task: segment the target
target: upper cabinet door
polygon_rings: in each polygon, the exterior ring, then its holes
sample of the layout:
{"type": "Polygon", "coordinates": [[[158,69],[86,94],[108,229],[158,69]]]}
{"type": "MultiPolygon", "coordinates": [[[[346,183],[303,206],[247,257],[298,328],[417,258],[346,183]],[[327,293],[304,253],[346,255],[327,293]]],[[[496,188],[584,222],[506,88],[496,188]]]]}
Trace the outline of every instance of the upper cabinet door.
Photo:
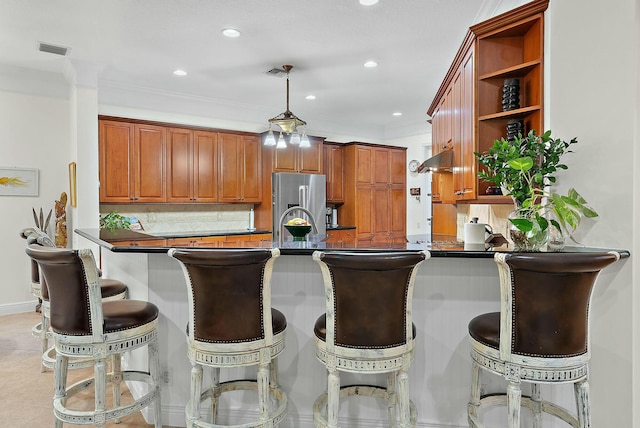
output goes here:
{"type": "Polygon", "coordinates": [[[356,162],[355,167],[355,178],[356,184],[366,184],[371,185],[374,183],[373,170],[374,151],[372,147],[366,146],[355,146],[355,153],[356,162]]]}
{"type": "Polygon", "coordinates": [[[273,172],[322,174],[323,146],[323,139],[316,137],[309,137],[310,147],[306,148],[302,148],[297,145],[292,145],[288,143],[286,148],[282,149],[274,149],[273,160],[273,172]]]}
{"type": "Polygon", "coordinates": [[[177,128],[168,128],[167,155],[167,202],[191,202],[193,199],[193,163],[194,159],[193,148],[193,131],[177,128]]]}
{"type": "Polygon", "coordinates": [[[326,177],[326,188],[327,202],[338,203],[344,202],[344,148],[340,145],[324,144],[324,169],[326,177]]]}
{"type": "Polygon", "coordinates": [[[166,202],[165,169],[165,160],[166,128],[157,126],[147,125],[135,125],[134,166],[134,200],[137,202],[166,202]]]}
{"type": "Polygon", "coordinates": [[[179,128],[168,128],[167,158],[167,202],[201,202],[206,203],[217,202],[217,132],[195,131],[179,128]]]}
{"type": "Polygon", "coordinates": [[[296,160],[297,152],[296,147],[291,145],[292,144],[287,144],[287,147],[282,149],[277,148],[273,148],[273,168],[274,172],[279,172],[294,173],[298,172],[297,168],[298,168],[296,160]]]}
{"type": "Polygon", "coordinates": [[[218,133],[219,170],[218,191],[220,202],[240,202],[242,195],[242,176],[243,172],[242,167],[242,160],[240,135],[223,133],[218,133]]]}
{"type": "Polygon", "coordinates": [[[395,185],[399,185],[404,186],[406,182],[406,150],[398,150],[390,149],[389,154],[389,182],[392,186],[395,185]]]}
{"type": "Polygon", "coordinates": [[[389,168],[390,162],[390,156],[389,149],[385,148],[373,148],[373,163],[372,167],[374,184],[378,185],[382,185],[386,186],[390,181],[390,172],[389,168]]]}
{"type": "Polygon", "coordinates": [[[245,202],[257,203],[261,202],[262,196],[262,185],[261,181],[262,171],[262,147],[260,138],[256,136],[242,136],[243,165],[243,186],[242,201],[245,202]]]}
{"type": "Polygon", "coordinates": [[[133,197],[132,175],[133,165],[134,125],[120,122],[99,121],[99,152],[100,202],[133,202],[133,197]]]}
{"type": "Polygon", "coordinates": [[[165,153],[166,135],[165,128],[151,125],[137,125],[114,121],[99,121],[100,183],[100,202],[166,202],[165,181],[165,153]]]}
{"type": "Polygon", "coordinates": [[[193,150],[193,199],[197,202],[218,202],[218,188],[217,184],[218,166],[217,133],[206,131],[194,131],[193,150]]]}
{"type": "Polygon", "coordinates": [[[237,202],[256,203],[261,202],[262,191],[261,180],[261,145],[258,137],[224,133],[218,133],[219,177],[218,189],[220,202],[237,202]]]}
{"type": "Polygon", "coordinates": [[[323,139],[315,137],[309,137],[311,147],[305,148],[296,147],[297,153],[298,172],[314,174],[321,174],[323,170],[323,139]]]}

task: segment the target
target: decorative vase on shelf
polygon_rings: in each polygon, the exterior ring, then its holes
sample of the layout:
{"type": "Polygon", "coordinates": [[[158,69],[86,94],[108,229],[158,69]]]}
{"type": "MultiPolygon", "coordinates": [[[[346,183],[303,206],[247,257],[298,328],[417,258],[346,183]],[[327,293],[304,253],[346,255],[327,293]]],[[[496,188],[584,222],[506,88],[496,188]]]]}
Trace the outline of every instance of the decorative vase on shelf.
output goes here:
{"type": "Polygon", "coordinates": [[[509,231],[511,239],[514,245],[514,251],[521,252],[539,252],[547,242],[549,237],[549,227],[542,228],[536,218],[536,211],[529,208],[516,207],[516,209],[509,214],[510,227],[509,231]],[[516,225],[521,220],[525,220],[532,225],[526,228],[528,230],[523,230],[516,225]]]}

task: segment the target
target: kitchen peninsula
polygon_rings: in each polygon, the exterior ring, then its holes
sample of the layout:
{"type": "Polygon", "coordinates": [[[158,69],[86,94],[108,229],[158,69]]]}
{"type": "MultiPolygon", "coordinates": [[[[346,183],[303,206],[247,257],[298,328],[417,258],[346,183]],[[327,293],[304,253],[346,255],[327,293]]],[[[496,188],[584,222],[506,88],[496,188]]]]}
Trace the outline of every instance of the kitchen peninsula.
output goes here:
{"type": "MultiPolygon", "coordinates": [[[[352,248],[356,251],[429,249],[433,257],[421,266],[415,282],[413,313],[417,334],[415,360],[410,371],[410,395],[418,410],[418,426],[466,426],[466,411],[471,379],[471,368],[467,338],[467,324],[477,314],[499,310],[498,270],[492,259],[494,251],[465,251],[462,246],[442,248],[426,243],[393,244],[391,248],[375,248],[370,242],[367,248],[352,248]]],[[[159,333],[161,364],[164,382],[162,392],[163,424],[184,427],[184,407],[189,396],[189,375],[191,367],[187,357],[187,348],[184,330],[187,323],[187,291],[183,274],[177,262],[166,255],[168,247],[158,246],[158,237],[144,236],[134,245],[119,246],[116,240],[110,242],[100,238],[99,230],[76,230],[79,235],[100,246],[101,265],[106,275],[124,281],[128,285],[131,298],[151,301],[158,306],[160,313],[159,333]]],[[[283,423],[284,427],[313,427],[312,407],[314,400],[326,387],[326,372],[315,356],[313,326],[317,317],[325,311],[324,288],[320,269],[309,255],[317,249],[332,250],[334,244],[313,240],[309,242],[285,242],[280,249],[282,255],[275,261],[272,282],[272,305],[287,316],[288,328],[285,349],[279,358],[280,383],[289,395],[289,412],[283,423]]],[[[384,419],[386,410],[369,401],[357,403],[358,418],[376,427],[373,421],[384,419]]],[[[254,409],[243,406],[242,397],[234,397],[232,417],[244,420],[254,409]]],[[[623,266],[624,260],[602,273],[597,287],[605,287],[623,266]]],[[[569,406],[573,403],[572,390],[560,392],[560,401],[569,406]]],[[[345,385],[362,382],[356,375],[347,375],[344,380],[345,385]]],[[[341,408],[341,417],[347,418],[351,411],[348,400],[341,408]]],[[[266,240],[259,244],[243,244],[270,247],[278,244],[266,240]]],[[[254,378],[255,374],[250,368],[245,376],[254,378]]],[[[597,249],[571,249],[566,251],[593,251],[597,249]]],[[[623,258],[629,256],[628,251],[620,251],[623,258]]],[[[381,377],[374,382],[381,384],[386,380],[381,377]]],[[[487,383],[487,391],[496,385],[487,383]]],[[[131,359],[145,358],[134,354],[131,359]]]]}

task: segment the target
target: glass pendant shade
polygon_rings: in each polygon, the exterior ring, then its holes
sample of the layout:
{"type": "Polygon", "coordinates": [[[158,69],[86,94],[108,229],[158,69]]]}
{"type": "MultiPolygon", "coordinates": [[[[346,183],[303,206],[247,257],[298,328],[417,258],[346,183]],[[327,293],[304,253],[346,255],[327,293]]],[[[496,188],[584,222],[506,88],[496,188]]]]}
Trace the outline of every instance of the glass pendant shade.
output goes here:
{"type": "Polygon", "coordinates": [[[309,139],[306,134],[307,133],[304,133],[299,143],[301,148],[307,148],[311,147],[309,139]]]}
{"type": "Polygon", "coordinates": [[[283,133],[280,133],[276,147],[278,149],[282,149],[286,148],[286,143],[282,134],[283,133]]]}
{"type": "Polygon", "coordinates": [[[267,146],[274,146],[276,145],[276,141],[272,130],[269,130],[267,137],[265,138],[264,145],[267,146]]]}
{"type": "Polygon", "coordinates": [[[295,132],[291,134],[291,136],[289,142],[292,145],[296,145],[300,144],[301,138],[300,139],[300,134],[297,132],[295,132]]]}

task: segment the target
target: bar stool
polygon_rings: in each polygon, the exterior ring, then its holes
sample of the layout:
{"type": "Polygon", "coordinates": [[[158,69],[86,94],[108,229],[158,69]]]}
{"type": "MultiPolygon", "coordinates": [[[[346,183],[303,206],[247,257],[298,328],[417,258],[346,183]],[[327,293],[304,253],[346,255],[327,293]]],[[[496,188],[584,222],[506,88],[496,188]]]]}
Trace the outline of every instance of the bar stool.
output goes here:
{"type": "MultiPolygon", "coordinates": [[[[32,258],[31,263],[31,290],[33,295],[39,298],[41,305],[41,322],[35,325],[32,329],[32,335],[41,340],[42,346],[41,373],[48,369],[53,369],[55,362],[55,346],[49,346],[49,340],[52,336],[49,319],[50,315],[48,290],[46,285],[46,281],[40,275],[38,265],[32,258]]],[[[121,300],[126,298],[127,294],[127,287],[123,282],[112,279],[99,278],[102,301],[121,300]]],[[[38,228],[29,228],[21,230],[20,235],[27,240],[28,245],[35,244],[46,247],[55,248],[55,244],[47,234],[38,228]]],[[[72,359],[69,363],[69,369],[85,368],[93,365],[92,360],[80,359],[72,359]]],[[[98,270],[99,277],[102,273],[98,270]]]]}
{"type": "Polygon", "coordinates": [[[326,313],[317,319],[314,328],[317,357],[328,369],[328,383],[327,392],[318,397],[314,404],[314,423],[316,427],[336,428],[338,424],[339,399],[351,395],[363,395],[387,399],[391,426],[405,428],[416,424],[417,412],[409,397],[408,370],[413,358],[416,331],[412,319],[412,304],[413,288],[418,266],[431,255],[427,252],[395,252],[373,253],[325,252],[316,251],[312,258],[319,264],[323,274],[326,298],[326,313]],[[372,386],[340,386],[339,372],[367,374],[387,373],[387,388],[372,386]],[[322,414],[325,406],[327,417],[322,414]]]}
{"type": "Polygon", "coordinates": [[[191,378],[191,396],[186,408],[186,427],[215,427],[230,426],[217,424],[218,401],[221,394],[229,391],[246,390],[257,391],[259,416],[256,420],[233,427],[271,427],[276,425],[284,418],[287,407],[287,394],[279,387],[277,379],[277,356],[283,351],[287,321],[282,313],[271,307],[271,279],[273,264],[279,253],[279,249],[171,249],[168,254],[181,263],[188,289],[189,315],[187,335],[188,357],[192,365],[191,378]],[[220,369],[250,366],[257,366],[257,380],[239,380],[220,383],[220,369]],[[200,414],[200,404],[207,399],[211,400],[211,422],[204,421],[200,414]],[[211,387],[202,392],[203,367],[211,367],[211,387]]]}
{"type": "Polygon", "coordinates": [[[54,393],[53,403],[56,428],[61,428],[63,423],[76,424],[94,424],[98,427],[103,427],[106,421],[113,420],[117,421],[122,417],[139,411],[154,403],[154,420],[156,428],[161,428],[160,387],[158,381],[159,366],[157,336],[158,308],[149,302],[130,300],[102,301],[97,269],[90,249],[76,250],[52,248],[33,244],[27,247],[26,253],[37,262],[48,289],[50,301],[50,322],[55,344],[56,360],[54,371],[54,393]],[[94,376],[67,387],[67,373],[70,357],[90,358],[93,362],[94,376]],[[149,371],[121,371],[121,353],[148,346],[148,359],[149,371]],[[139,382],[147,384],[147,392],[132,403],[120,405],[120,388],[122,380],[139,382]],[[66,399],[94,386],[95,405],[93,410],[83,411],[66,407],[66,399]],[[110,382],[113,386],[113,407],[106,408],[106,385],[110,382]],[[106,370],[106,359],[113,357],[113,372],[108,374],[106,370]]]}
{"type": "Polygon", "coordinates": [[[593,287],[600,271],[621,257],[616,252],[604,253],[537,253],[515,254],[497,253],[494,258],[499,270],[501,297],[500,312],[483,314],[472,319],[468,328],[471,342],[472,374],[471,397],[468,407],[468,418],[470,427],[482,427],[478,411],[497,405],[508,405],[508,427],[520,428],[521,405],[533,411],[534,427],[540,428],[543,412],[559,418],[574,427],[590,427],[588,364],[590,358],[589,311],[593,287]],[[541,399],[540,384],[562,384],[573,383],[577,407],[577,416],[558,405],[541,399]],[[503,377],[508,383],[506,393],[481,395],[481,369],[503,377]],[[521,395],[521,382],[531,383],[531,397],[521,395]]]}

